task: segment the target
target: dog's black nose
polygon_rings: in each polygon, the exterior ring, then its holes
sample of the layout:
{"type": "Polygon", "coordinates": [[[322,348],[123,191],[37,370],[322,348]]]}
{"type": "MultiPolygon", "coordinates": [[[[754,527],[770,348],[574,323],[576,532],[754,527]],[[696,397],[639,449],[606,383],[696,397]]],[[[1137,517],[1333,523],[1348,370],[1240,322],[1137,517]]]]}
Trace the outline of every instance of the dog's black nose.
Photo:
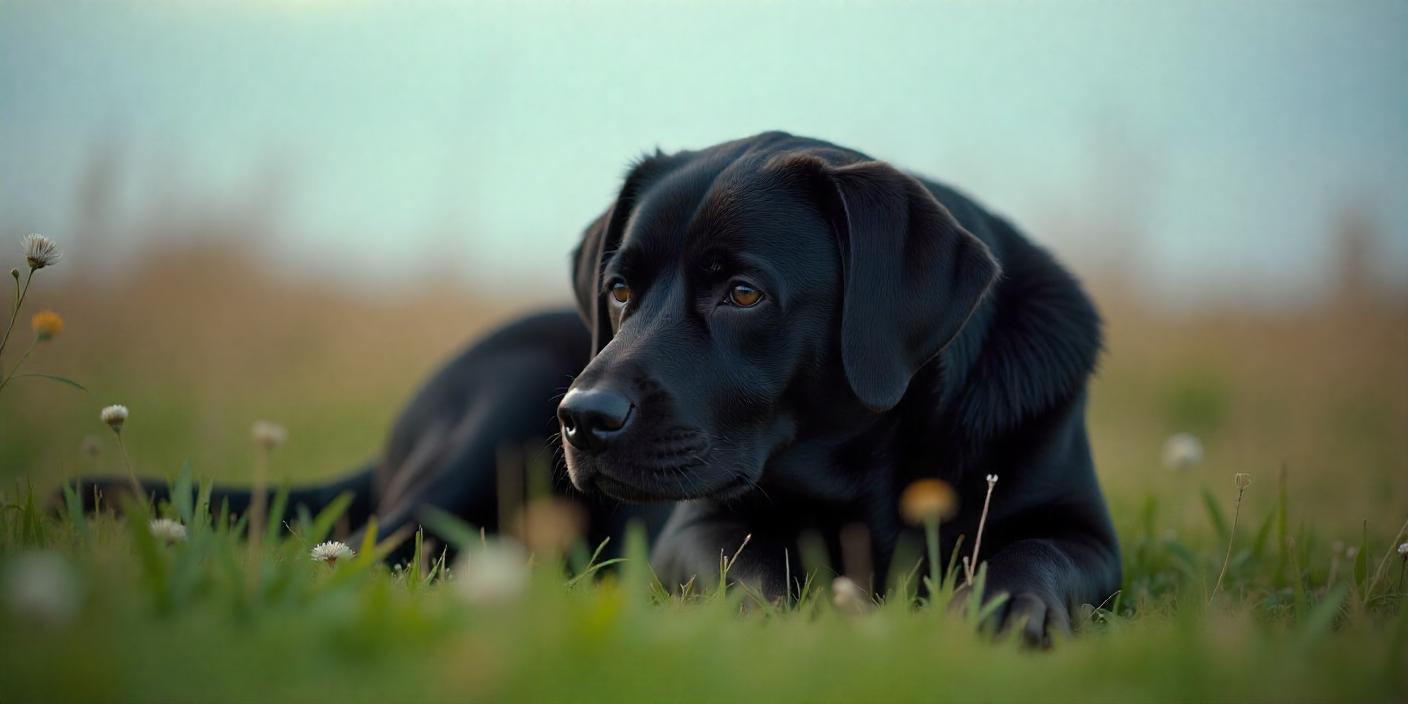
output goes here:
{"type": "Polygon", "coordinates": [[[630,420],[633,409],[631,401],[623,394],[607,389],[574,389],[565,396],[558,407],[558,417],[562,427],[563,437],[575,448],[586,451],[600,451],[614,437],[620,434],[630,420]]]}

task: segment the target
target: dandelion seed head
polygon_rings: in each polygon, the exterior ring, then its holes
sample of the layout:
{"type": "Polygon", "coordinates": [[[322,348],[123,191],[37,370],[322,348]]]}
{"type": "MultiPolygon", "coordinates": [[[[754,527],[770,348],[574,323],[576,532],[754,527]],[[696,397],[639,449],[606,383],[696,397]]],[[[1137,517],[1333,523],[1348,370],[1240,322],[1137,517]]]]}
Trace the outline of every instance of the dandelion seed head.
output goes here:
{"type": "Polygon", "coordinates": [[[1176,433],[1168,438],[1163,445],[1162,454],[1162,462],[1167,469],[1179,471],[1188,469],[1201,462],[1204,456],[1204,450],[1201,441],[1193,435],[1188,433],[1176,433]]]}
{"type": "Polygon", "coordinates": [[[39,341],[46,341],[60,334],[64,328],[64,322],[61,316],[51,310],[43,310],[32,316],[31,326],[39,341]]]}
{"type": "Polygon", "coordinates": [[[874,606],[873,601],[855,581],[845,576],[841,576],[832,581],[832,602],[837,609],[848,614],[859,615],[869,612],[874,606]]]}
{"type": "Polygon", "coordinates": [[[460,596],[471,603],[487,605],[507,603],[519,600],[526,588],[529,576],[526,553],[512,540],[500,539],[488,541],[479,547],[466,552],[457,562],[456,589],[460,596]]]}
{"type": "Polygon", "coordinates": [[[929,478],[918,480],[908,485],[900,496],[900,512],[905,521],[913,525],[921,525],[931,521],[942,521],[952,516],[957,508],[957,496],[951,486],[942,480],[929,478]]]}
{"type": "Polygon", "coordinates": [[[160,518],[149,521],[149,530],[153,537],[163,541],[168,545],[186,541],[188,528],[179,522],[168,518],[160,518]]]}
{"type": "Polygon", "coordinates": [[[251,431],[252,439],[257,446],[267,451],[275,449],[283,444],[287,439],[287,430],[281,426],[271,422],[261,420],[254,423],[251,431]]]}
{"type": "Polygon", "coordinates": [[[357,554],[346,544],[340,541],[326,541],[313,547],[310,552],[310,558],[316,562],[323,562],[329,565],[334,565],[340,560],[353,558],[357,554]]]}
{"type": "Polygon", "coordinates": [[[23,237],[21,241],[24,249],[26,260],[31,270],[41,269],[55,264],[61,259],[62,255],[54,241],[43,235],[32,233],[23,237]]]}
{"type": "Polygon", "coordinates": [[[64,556],[53,551],[29,551],[13,555],[0,574],[0,591],[4,604],[16,617],[54,625],[65,625],[77,616],[81,598],[79,578],[64,556]]]}
{"type": "Polygon", "coordinates": [[[129,415],[129,409],[124,405],[116,404],[104,407],[100,413],[100,419],[116,432],[120,432],[125,422],[129,415]]]}

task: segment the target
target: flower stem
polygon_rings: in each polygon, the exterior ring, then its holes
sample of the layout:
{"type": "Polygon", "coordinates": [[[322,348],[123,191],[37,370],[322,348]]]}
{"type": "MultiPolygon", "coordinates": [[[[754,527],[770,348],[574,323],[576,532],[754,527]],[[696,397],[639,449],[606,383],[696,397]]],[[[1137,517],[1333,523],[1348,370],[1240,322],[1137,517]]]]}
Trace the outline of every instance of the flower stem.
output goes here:
{"type": "Polygon", "coordinates": [[[973,552],[970,560],[966,565],[966,585],[972,586],[977,568],[983,534],[992,496],[995,486],[995,476],[989,478],[988,486],[980,519],[976,534],[973,552]]]}
{"type": "Polygon", "coordinates": [[[930,592],[929,597],[932,604],[936,601],[941,582],[939,555],[939,519],[930,517],[925,523],[926,542],[929,566],[930,592]]]}
{"type": "Polygon", "coordinates": [[[269,451],[261,447],[258,453],[252,487],[248,529],[249,567],[247,573],[249,589],[251,593],[256,589],[261,572],[261,561],[262,543],[266,518],[268,496],[267,491],[267,473],[269,458],[269,451]]]}
{"type": "Polygon", "coordinates": [[[1228,545],[1223,563],[1213,590],[1209,598],[1209,605],[1213,602],[1220,588],[1230,563],[1230,559],[1235,541],[1236,532],[1240,513],[1240,507],[1246,488],[1243,486],[1238,486],[1238,493],[1234,509],[1234,520],[1229,535],[1228,545]]]}
{"type": "Polygon", "coordinates": [[[15,376],[19,369],[27,359],[38,344],[38,335],[34,340],[11,371],[0,379],[0,390],[2,390],[15,376]]]}
{"type": "Polygon", "coordinates": [[[5,347],[14,329],[17,318],[30,283],[35,270],[31,268],[25,278],[24,285],[20,288],[17,281],[17,291],[16,300],[11,312],[10,320],[4,332],[3,337],[0,337],[0,355],[3,355],[5,347]]]}
{"type": "Polygon", "coordinates": [[[124,465],[135,496],[138,501],[145,503],[147,498],[140,482],[134,472],[125,445],[121,431],[117,432],[118,443],[122,456],[124,465]]]}

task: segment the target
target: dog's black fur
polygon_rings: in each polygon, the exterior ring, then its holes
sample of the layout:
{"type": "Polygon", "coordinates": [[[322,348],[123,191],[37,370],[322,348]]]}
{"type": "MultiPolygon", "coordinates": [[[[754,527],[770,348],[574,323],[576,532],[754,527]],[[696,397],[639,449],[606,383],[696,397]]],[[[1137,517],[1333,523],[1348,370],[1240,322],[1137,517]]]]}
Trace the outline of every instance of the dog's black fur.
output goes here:
{"type": "MultiPolygon", "coordinates": [[[[566,437],[563,449],[573,488],[559,481],[562,492],[653,504],[590,500],[593,540],[614,532],[633,515],[659,530],[651,560],[668,585],[718,574],[719,558],[752,537],[730,574],[775,597],[797,587],[784,576],[802,574],[797,540],[812,531],[835,551],[843,526],[864,525],[875,575],[883,575],[907,531],[897,510],[899,492],[916,478],[939,477],[955,486],[961,498],[958,516],[943,525],[942,555],[950,555],[958,535],[974,536],[990,473],[1000,476],[983,540],[989,591],[1012,596],[997,618],[1021,624],[1032,641],[1068,628],[1074,605],[1103,602],[1121,579],[1117,545],[1094,472],[1084,421],[1086,388],[1101,346],[1098,314],[1071,274],[1007,223],[953,190],[832,144],[774,132],[700,150],[648,156],[633,166],[615,203],[589,226],[574,258],[574,286],[582,320],[568,313],[543,314],[508,326],[468,350],[429,381],[398,420],[381,461],[345,482],[295,492],[292,503],[322,504],[344,488],[357,491],[354,521],[376,512],[388,529],[411,524],[424,506],[435,505],[482,526],[497,526],[494,460],[499,448],[554,435],[554,403],[566,437]]],[[[229,494],[238,510],[248,494],[229,494]]]]}

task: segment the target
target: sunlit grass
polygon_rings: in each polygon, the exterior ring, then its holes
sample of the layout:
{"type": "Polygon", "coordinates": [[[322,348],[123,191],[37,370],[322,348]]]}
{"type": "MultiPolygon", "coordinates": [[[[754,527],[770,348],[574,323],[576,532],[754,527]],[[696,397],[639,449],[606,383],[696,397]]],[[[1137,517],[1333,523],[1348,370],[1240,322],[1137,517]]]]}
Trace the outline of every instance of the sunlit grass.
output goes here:
{"type": "MultiPolygon", "coordinates": [[[[88,390],[19,378],[0,395],[0,694],[2,702],[331,700],[890,701],[1386,701],[1408,699],[1408,616],[1394,532],[1407,517],[1408,461],[1401,439],[1408,424],[1408,308],[1206,313],[1179,318],[1109,299],[1110,343],[1092,392],[1090,434],[1124,553],[1125,579],[1117,598],[1075,614],[1080,635],[1040,655],[976,631],[972,621],[916,598],[918,573],[881,603],[834,606],[830,572],[813,575],[803,598],[784,605],[750,604],[746,590],[665,595],[652,579],[637,543],[619,563],[588,562],[593,546],[573,545],[564,570],[549,540],[524,576],[447,563],[428,543],[410,568],[386,567],[375,544],[348,546],[356,555],[315,562],[310,551],[331,535],[338,510],[265,527],[263,545],[252,551],[243,529],[198,500],[198,479],[249,483],[263,470],[272,486],[334,475],[374,456],[399,405],[441,359],[510,310],[460,291],[421,292],[375,300],[269,278],[236,255],[163,263],[129,281],[90,283],[84,276],[36,289],[34,304],[63,311],[64,326],[24,368],[73,378],[88,390]],[[115,401],[132,409],[121,436],[137,474],[170,478],[183,498],[155,513],[86,517],[42,502],[70,476],[127,472],[118,439],[99,419],[100,408],[115,401]],[[287,442],[251,444],[251,424],[267,417],[287,429],[287,442]],[[1182,447],[1168,469],[1162,456],[1167,438],[1182,431],[1199,440],[1197,457],[1182,447]],[[157,517],[181,523],[184,540],[166,524],[153,533],[157,517]],[[39,575],[27,590],[14,587],[19,573],[39,575]],[[244,291],[240,298],[210,299],[209,290],[244,291]]],[[[967,578],[959,564],[938,578],[945,591],[967,578]]],[[[460,525],[458,541],[474,551],[479,532],[460,525]]],[[[508,548],[480,562],[503,565],[515,554],[508,548]]]]}
{"type": "Polygon", "coordinates": [[[158,513],[189,530],[179,541],[149,527],[145,507],[131,502],[125,516],[48,515],[28,493],[8,496],[0,513],[0,565],[6,602],[0,612],[0,695],[7,701],[165,700],[244,701],[273,694],[278,700],[602,700],[625,701],[761,699],[867,701],[981,700],[1180,701],[1198,700],[1379,701],[1403,697],[1408,618],[1402,587],[1394,582],[1400,558],[1386,537],[1366,536],[1352,562],[1330,578],[1331,548],[1280,535],[1277,526],[1295,523],[1294,514],[1262,516],[1258,530],[1237,534],[1221,595],[1209,604],[1207,594],[1223,558],[1217,542],[1189,543],[1162,536],[1156,527],[1125,537],[1127,573],[1121,599],[1078,614],[1080,634],[1039,655],[980,631],[973,620],[915,598],[912,576],[864,614],[833,607],[816,578],[801,599],[785,604],[760,604],[744,590],[666,594],[645,565],[640,539],[630,537],[625,558],[587,579],[573,579],[552,555],[540,555],[513,590],[470,591],[458,585],[502,564],[473,557],[489,548],[469,526],[456,529],[470,558],[453,570],[430,554],[392,570],[379,559],[389,546],[369,540],[331,564],[314,550],[332,529],[345,502],[281,528],[271,522],[263,553],[252,557],[241,536],[247,526],[212,508],[186,472],[174,484],[174,500],[158,513]],[[64,586],[17,603],[15,584],[34,555],[59,556],[60,574],[39,577],[70,586],[79,599],[35,607],[64,586]]]}

